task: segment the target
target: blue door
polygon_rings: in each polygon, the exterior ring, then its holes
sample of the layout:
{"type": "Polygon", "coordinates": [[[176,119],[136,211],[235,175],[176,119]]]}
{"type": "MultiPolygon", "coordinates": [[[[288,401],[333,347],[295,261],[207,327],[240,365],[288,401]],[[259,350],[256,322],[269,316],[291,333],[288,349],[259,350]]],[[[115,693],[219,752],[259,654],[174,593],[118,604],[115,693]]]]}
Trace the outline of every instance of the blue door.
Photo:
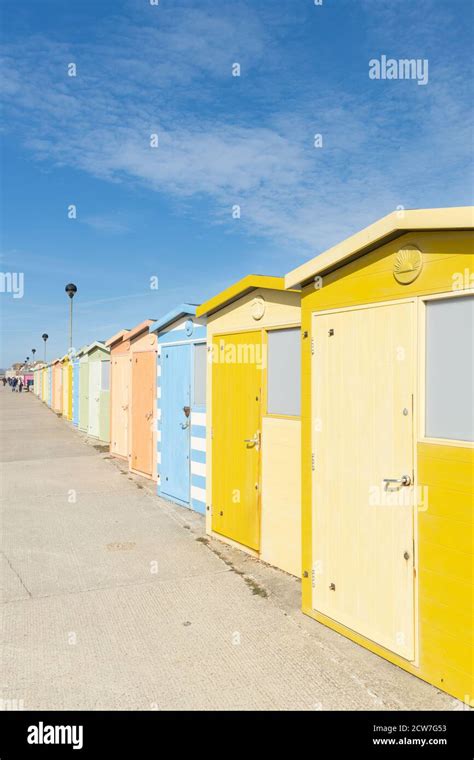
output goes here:
{"type": "Polygon", "coordinates": [[[190,402],[191,362],[191,346],[187,344],[161,347],[161,376],[160,380],[161,392],[160,404],[161,412],[161,438],[160,493],[187,504],[190,500],[190,435],[191,425],[190,402]]]}

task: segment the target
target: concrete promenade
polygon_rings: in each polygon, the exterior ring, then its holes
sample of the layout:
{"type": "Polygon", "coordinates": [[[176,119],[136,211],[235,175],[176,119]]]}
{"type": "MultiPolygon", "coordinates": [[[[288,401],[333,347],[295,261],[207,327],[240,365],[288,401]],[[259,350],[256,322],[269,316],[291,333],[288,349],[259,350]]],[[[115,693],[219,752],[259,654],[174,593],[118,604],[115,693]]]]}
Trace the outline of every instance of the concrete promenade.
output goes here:
{"type": "Polygon", "coordinates": [[[2,698],[6,706],[17,704],[27,709],[215,709],[219,710],[456,709],[457,701],[302,615],[299,609],[299,581],[204,535],[203,517],[159,499],[151,482],[128,474],[127,468],[42,404],[33,394],[18,394],[2,387],[0,391],[2,532],[2,698]]]}

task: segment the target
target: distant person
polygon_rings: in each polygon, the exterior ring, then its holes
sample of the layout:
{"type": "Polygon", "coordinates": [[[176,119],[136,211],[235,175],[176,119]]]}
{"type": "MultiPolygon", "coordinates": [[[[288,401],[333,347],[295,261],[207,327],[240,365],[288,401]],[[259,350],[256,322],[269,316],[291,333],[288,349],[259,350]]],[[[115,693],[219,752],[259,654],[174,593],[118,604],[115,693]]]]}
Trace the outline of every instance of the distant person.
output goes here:
{"type": "Polygon", "coordinates": [[[11,384],[12,388],[12,392],[15,392],[16,388],[16,378],[12,378],[11,384]]]}
{"type": "Polygon", "coordinates": [[[23,388],[23,383],[21,379],[21,377],[18,384],[18,392],[21,393],[23,388]]]}
{"type": "Polygon", "coordinates": [[[2,378],[3,386],[5,387],[7,381],[5,377],[2,378]]]}

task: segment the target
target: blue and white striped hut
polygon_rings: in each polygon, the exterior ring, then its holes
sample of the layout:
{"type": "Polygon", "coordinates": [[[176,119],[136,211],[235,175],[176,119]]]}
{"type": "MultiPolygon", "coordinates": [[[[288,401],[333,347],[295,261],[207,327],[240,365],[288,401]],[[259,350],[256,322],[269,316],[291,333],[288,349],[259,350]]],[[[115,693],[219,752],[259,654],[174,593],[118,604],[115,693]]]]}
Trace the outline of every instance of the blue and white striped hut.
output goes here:
{"type": "Polygon", "coordinates": [[[156,332],[158,337],[157,372],[157,489],[160,496],[204,514],[206,509],[206,371],[207,360],[206,318],[196,318],[196,304],[181,304],[150,326],[150,332],[156,332]]]}

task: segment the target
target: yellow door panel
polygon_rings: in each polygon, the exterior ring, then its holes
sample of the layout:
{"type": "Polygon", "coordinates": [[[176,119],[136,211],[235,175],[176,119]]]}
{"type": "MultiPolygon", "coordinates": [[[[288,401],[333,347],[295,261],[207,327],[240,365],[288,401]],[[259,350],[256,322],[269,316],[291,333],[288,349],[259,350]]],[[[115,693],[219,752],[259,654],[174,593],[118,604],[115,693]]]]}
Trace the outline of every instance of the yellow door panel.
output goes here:
{"type": "Polygon", "coordinates": [[[312,416],[314,466],[313,479],[313,608],[407,659],[414,659],[414,595],[413,488],[400,482],[384,483],[390,478],[400,481],[402,476],[413,477],[413,397],[414,383],[413,304],[406,303],[313,316],[312,333],[314,349],[313,361],[312,416]]]}
{"type": "MultiPolygon", "coordinates": [[[[419,480],[421,485],[428,483],[432,487],[447,488],[466,493],[472,493],[474,482],[474,472],[472,458],[466,457],[465,461],[458,459],[450,459],[433,457],[428,459],[424,458],[421,459],[419,469],[419,480]]],[[[471,449],[466,449],[469,454],[471,449]]]]}
{"type": "Polygon", "coordinates": [[[213,456],[212,479],[212,530],[255,550],[260,549],[259,469],[261,429],[262,342],[260,332],[252,331],[213,338],[212,371],[212,448],[213,456]]]}
{"type": "Polygon", "coordinates": [[[420,528],[423,527],[423,535],[419,542],[419,562],[420,572],[425,570],[443,575],[449,578],[456,579],[463,583],[470,583],[472,586],[473,572],[472,554],[460,551],[449,547],[438,542],[432,543],[426,540],[424,535],[426,523],[421,526],[421,517],[420,519],[420,528]]]}
{"type": "MultiPolygon", "coordinates": [[[[469,599],[465,598],[463,607],[458,610],[454,610],[451,605],[442,605],[437,598],[428,598],[425,596],[420,602],[420,619],[425,622],[427,627],[435,627],[441,633],[452,636],[454,631],[461,647],[467,642],[471,652],[474,651],[474,622],[472,610],[467,606],[466,601],[469,605],[469,599]],[[438,622],[434,626],[434,621],[438,622]]],[[[472,586],[470,590],[472,596],[472,586]]]]}

